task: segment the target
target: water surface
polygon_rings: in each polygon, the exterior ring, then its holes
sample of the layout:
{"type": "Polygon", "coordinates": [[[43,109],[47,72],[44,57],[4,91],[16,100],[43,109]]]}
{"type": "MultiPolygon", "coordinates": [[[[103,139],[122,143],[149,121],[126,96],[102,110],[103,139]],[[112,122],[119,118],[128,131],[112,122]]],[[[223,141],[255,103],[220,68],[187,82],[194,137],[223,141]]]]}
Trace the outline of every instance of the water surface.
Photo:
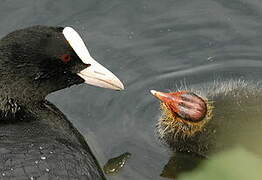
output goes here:
{"type": "Polygon", "coordinates": [[[121,171],[116,175],[107,177],[112,180],[138,180],[166,179],[159,176],[173,154],[158,139],[155,134],[155,124],[159,116],[158,103],[150,94],[148,90],[153,89],[166,91],[175,89],[185,84],[192,87],[197,86],[205,86],[217,79],[240,79],[256,81],[261,80],[262,56],[262,3],[258,0],[205,0],[201,1],[179,0],[167,0],[163,1],[155,0],[99,0],[78,0],[74,1],[66,0],[40,0],[14,1],[0,0],[0,20],[1,26],[0,37],[16,29],[38,24],[58,26],[72,26],[79,31],[88,46],[93,57],[115,73],[125,83],[126,91],[117,92],[84,85],[75,86],[52,94],[47,99],[56,104],[68,117],[85,137],[101,165],[105,164],[109,158],[118,156],[125,152],[130,152],[132,157],[121,171]]]}

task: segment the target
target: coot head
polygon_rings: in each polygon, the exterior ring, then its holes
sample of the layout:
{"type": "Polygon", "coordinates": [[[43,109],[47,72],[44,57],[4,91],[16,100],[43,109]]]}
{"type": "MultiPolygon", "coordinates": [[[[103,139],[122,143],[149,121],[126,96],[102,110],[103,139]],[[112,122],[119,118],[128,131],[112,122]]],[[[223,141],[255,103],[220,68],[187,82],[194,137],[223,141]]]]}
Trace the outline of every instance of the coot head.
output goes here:
{"type": "MultiPolygon", "coordinates": [[[[95,158],[81,134],[77,131],[64,115],[53,105],[44,98],[50,93],[70,86],[76,84],[85,83],[115,90],[122,90],[124,87],[120,80],[112,73],[93,59],[90,55],[83,41],[77,32],[72,28],[37,26],[24,29],[12,32],[0,40],[0,127],[1,137],[5,137],[0,144],[0,149],[6,149],[0,152],[1,157],[8,157],[13,163],[14,170],[11,173],[10,168],[5,167],[8,176],[17,179],[25,179],[29,177],[49,178],[54,179],[72,178],[99,179],[104,179],[103,174],[95,158]],[[51,157],[45,159],[45,166],[39,167],[33,162],[38,162],[40,154],[51,157]],[[55,153],[49,154],[51,148],[55,153]],[[21,169],[28,169],[22,172],[21,169]],[[44,146],[44,149],[38,147],[44,146]],[[48,173],[52,167],[51,173],[48,173]]],[[[0,162],[5,162],[1,158],[0,162]]],[[[5,165],[0,163],[4,167],[5,165]]]]}
{"type": "Polygon", "coordinates": [[[212,103],[206,99],[195,94],[196,93],[186,91],[182,91],[166,93],[153,90],[150,90],[152,94],[161,101],[161,105],[162,115],[158,123],[158,129],[161,137],[166,137],[168,136],[174,138],[181,138],[179,137],[185,138],[194,136],[198,132],[202,131],[206,123],[211,119],[212,115],[212,103]]]}
{"type": "Polygon", "coordinates": [[[16,31],[5,36],[0,42],[0,71],[1,75],[0,80],[1,85],[0,90],[2,96],[7,96],[25,103],[35,101],[43,100],[46,95],[54,91],[68,87],[75,84],[85,83],[101,87],[117,90],[122,90],[124,87],[120,80],[112,73],[92,58],[89,53],[83,41],[77,32],[72,27],[57,27],[35,26],[32,27],[16,31]]]}

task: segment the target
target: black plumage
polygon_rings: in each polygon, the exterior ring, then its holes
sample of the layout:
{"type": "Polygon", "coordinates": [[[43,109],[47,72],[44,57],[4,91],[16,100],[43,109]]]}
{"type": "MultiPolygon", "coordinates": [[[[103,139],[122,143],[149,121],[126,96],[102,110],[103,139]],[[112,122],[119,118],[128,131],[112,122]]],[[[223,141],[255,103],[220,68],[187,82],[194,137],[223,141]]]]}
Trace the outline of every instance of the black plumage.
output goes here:
{"type": "Polygon", "coordinates": [[[76,73],[89,66],[83,63],[78,57],[66,40],[62,32],[64,28],[60,27],[55,27],[35,26],[13,32],[4,37],[0,42],[0,172],[3,179],[51,179],[104,179],[103,174],[96,160],[83,137],[73,126],[63,114],[52,104],[44,99],[50,93],[70,86],[75,84],[79,84],[85,82],[76,73]],[[63,61],[63,55],[70,55],[70,61],[63,61]]]}

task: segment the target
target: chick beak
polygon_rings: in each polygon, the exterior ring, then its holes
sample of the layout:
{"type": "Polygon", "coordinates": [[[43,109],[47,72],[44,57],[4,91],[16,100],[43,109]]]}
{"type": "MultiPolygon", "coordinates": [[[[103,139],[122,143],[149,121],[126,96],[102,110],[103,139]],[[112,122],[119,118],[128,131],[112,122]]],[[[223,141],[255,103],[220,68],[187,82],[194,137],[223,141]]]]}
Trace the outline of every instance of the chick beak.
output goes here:
{"type": "Polygon", "coordinates": [[[152,95],[153,95],[162,102],[165,106],[166,107],[171,110],[174,114],[180,114],[181,110],[181,108],[180,104],[182,101],[180,95],[184,93],[183,91],[181,92],[166,93],[153,90],[150,91],[152,95]]]}
{"type": "Polygon", "coordinates": [[[153,95],[158,99],[164,103],[167,103],[175,99],[174,98],[174,97],[168,93],[165,93],[153,90],[150,90],[151,94],[153,95]]]}
{"type": "Polygon", "coordinates": [[[117,90],[123,90],[124,86],[122,82],[111,72],[92,58],[88,50],[79,34],[72,28],[70,27],[65,27],[63,31],[64,36],[70,45],[78,56],[82,61],[83,63],[88,65],[88,67],[79,72],[78,75],[85,80],[85,83],[96,86],[104,88],[107,88],[117,90]]]}

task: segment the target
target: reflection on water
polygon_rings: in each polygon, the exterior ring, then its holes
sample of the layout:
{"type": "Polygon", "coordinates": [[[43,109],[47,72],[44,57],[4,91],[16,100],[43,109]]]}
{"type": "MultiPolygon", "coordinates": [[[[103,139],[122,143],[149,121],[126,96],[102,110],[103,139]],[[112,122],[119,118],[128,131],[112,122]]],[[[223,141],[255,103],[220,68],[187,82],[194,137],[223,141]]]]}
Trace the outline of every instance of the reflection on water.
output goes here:
{"type": "Polygon", "coordinates": [[[105,174],[114,174],[119,172],[124,166],[129,158],[130,158],[131,154],[127,152],[125,153],[124,153],[119,156],[109,159],[103,167],[103,170],[105,174]]]}
{"type": "Polygon", "coordinates": [[[179,173],[190,172],[200,165],[200,164],[205,158],[189,153],[174,153],[170,158],[168,162],[164,167],[160,175],[162,177],[168,178],[175,179],[181,174],[179,173]]]}
{"type": "MultiPolygon", "coordinates": [[[[128,151],[133,155],[124,168],[116,176],[108,176],[108,179],[116,180],[129,179],[149,180],[154,179],[166,179],[160,176],[172,153],[167,147],[162,144],[155,135],[155,124],[160,114],[157,101],[150,95],[149,90],[153,89],[165,91],[177,89],[185,84],[193,88],[200,86],[205,87],[215,80],[240,79],[257,81],[261,79],[262,57],[262,25],[261,21],[262,11],[262,4],[256,0],[206,0],[202,1],[174,0],[159,1],[155,0],[136,0],[132,1],[122,0],[101,1],[91,0],[83,1],[79,0],[72,2],[68,0],[63,1],[39,0],[30,0],[20,3],[2,0],[0,10],[1,36],[15,29],[36,24],[57,25],[70,25],[79,30],[87,44],[93,57],[108,68],[123,80],[127,90],[120,92],[115,92],[84,85],[77,86],[51,94],[48,98],[61,109],[86,137],[89,144],[101,165],[111,158],[128,151]]],[[[247,108],[254,109],[259,107],[255,105],[247,108]]],[[[223,109],[229,112],[230,106],[223,109]]],[[[251,116],[255,119],[260,116],[251,116]]]]}

